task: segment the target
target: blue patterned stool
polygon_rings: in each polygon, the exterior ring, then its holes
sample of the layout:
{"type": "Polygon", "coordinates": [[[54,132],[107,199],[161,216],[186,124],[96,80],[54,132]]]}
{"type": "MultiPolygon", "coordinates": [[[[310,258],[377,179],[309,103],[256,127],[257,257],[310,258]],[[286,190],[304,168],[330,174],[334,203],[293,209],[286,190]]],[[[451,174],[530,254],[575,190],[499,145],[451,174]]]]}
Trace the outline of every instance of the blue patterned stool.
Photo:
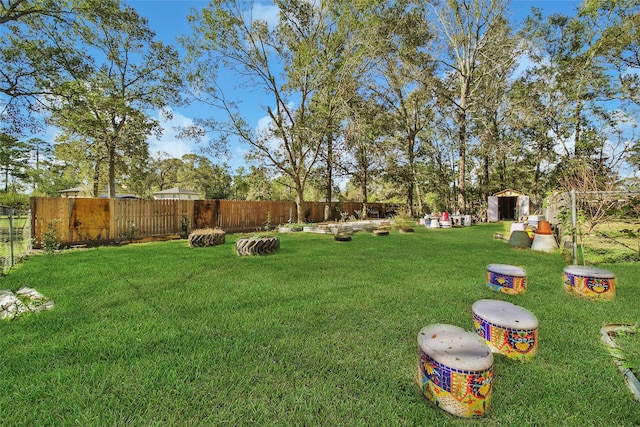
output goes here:
{"type": "Polygon", "coordinates": [[[503,264],[489,264],[487,267],[487,285],[492,290],[509,294],[518,294],[526,292],[527,282],[527,274],[525,270],[519,267],[503,264]]]}

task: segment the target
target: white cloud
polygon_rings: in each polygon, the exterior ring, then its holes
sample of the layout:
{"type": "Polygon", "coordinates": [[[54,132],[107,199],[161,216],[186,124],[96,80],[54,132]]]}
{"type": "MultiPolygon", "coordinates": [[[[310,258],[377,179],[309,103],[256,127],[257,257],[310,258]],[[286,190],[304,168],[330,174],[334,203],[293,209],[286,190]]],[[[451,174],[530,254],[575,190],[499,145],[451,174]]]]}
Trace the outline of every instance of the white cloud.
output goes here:
{"type": "Polygon", "coordinates": [[[263,141],[264,145],[268,147],[270,152],[274,154],[281,151],[282,143],[282,139],[273,136],[274,128],[274,124],[270,116],[265,116],[259,119],[255,129],[256,135],[258,135],[258,138],[263,141]]]}
{"type": "Polygon", "coordinates": [[[173,116],[170,120],[166,120],[158,110],[155,118],[163,129],[162,135],[159,139],[154,136],[149,137],[147,141],[149,145],[149,149],[150,153],[160,152],[164,152],[168,154],[172,157],[179,158],[186,154],[196,152],[192,144],[184,140],[178,138],[175,128],[181,126],[189,126],[193,124],[193,120],[174,111],[173,116]]]}
{"type": "Polygon", "coordinates": [[[275,28],[278,22],[280,10],[275,4],[270,2],[268,3],[257,3],[253,4],[252,9],[250,15],[253,20],[263,20],[267,22],[270,28],[275,28]]]}

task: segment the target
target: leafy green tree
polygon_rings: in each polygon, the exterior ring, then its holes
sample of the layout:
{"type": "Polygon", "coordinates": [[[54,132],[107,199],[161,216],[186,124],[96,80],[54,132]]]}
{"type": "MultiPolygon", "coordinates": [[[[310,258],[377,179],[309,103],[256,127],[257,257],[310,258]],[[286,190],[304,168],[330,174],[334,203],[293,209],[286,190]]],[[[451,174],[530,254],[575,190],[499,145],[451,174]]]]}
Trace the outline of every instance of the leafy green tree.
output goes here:
{"type": "Polygon", "coordinates": [[[145,112],[151,109],[161,108],[172,102],[179,102],[180,79],[175,71],[179,63],[177,54],[174,49],[154,40],[154,34],[143,19],[130,7],[121,8],[119,4],[105,3],[85,17],[85,25],[68,29],[53,28],[47,22],[32,30],[47,33],[49,38],[67,49],[61,50],[62,57],[58,59],[64,68],[53,75],[43,76],[41,83],[51,95],[47,96],[47,108],[50,112],[50,123],[61,128],[68,137],[80,137],[93,146],[102,146],[106,156],[109,197],[116,197],[116,167],[121,159],[128,158],[144,159],[148,156],[146,139],[150,134],[160,132],[159,123],[145,112]],[[79,66],[73,60],[77,57],[65,55],[72,47],[85,49],[86,55],[79,66]]]}
{"type": "Polygon", "coordinates": [[[251,165],[249,169],[248,173],[245,177],[245,180],[248,185],[248,189],[246,195],[246,200],[272,200],[274,191],[273,188],[273,179],[268,169],[263,166],[255,166],[251,165]]]}
{"type": "Polygon", "coordinates": [[[232,177],[227,164],[219,165],[213,164],[208,158],[194,154],[187,154],[181,157],[183,164],[177,175],[177,186],[184,187],[202,193],[205,199],[227,199],[231,197],[232,187],[232,177]]]}
{"type": "Polygon", "coordinates": [[[373,181],[382,171],[384,155],[384,142],[382,137],[384,126],[383,122],[384,112],[380,104],[371,99],[355,98],[349,104],[349,109],[346,126],[344,128],[345,154],[340,166],[344,176],[351,177],[351,185],[359,190],[352,200],[361,201],[365,203],[371,201],[371,195],[369,191],[373,181]]]}
{"type": "Polygon", "coordinates": [[[112,8],[119,8],[120,0],[13,0],[0,2],[0,93],[0,122],[6,132],[18,135],[41,130],[42,126],[40,117],[46,106],[42,102],[44,96],[51,93],[49,87],[43,84],[43,80],[63,72],[65,68],[73,68],[78,73],[84,72],[86,65],[86,50],[75,43],[79,37],[73,37],[60,44],[58,35],[76,33],[86,30],[95,16],[112,15],[112,8]]]}
{"type": "Polygon", "coordinates": [[[435,99],[434,70],[434,61],[429,51],[432,35],[427,23],[427,12],[422,2],[397,1],[369,16],[372,31],[367,42],[368,52],[375,64],[364,89],[371,98],[375,100],[386,113],[380,116],[385,123],[384,134],[388,161],[393,160],[396,164],[387,168],[387,178],[394,180],[403,187],[407,206],[414,212],[414,200],[417,200],[418,210],[422,210],[421,182],[419,163],[423,162],[430,143],[429,134],[433,118],[433,108],[435,99]],[[395,170],[395,176],[388,173],[395,170]]]}
{"type": "Polygon", "coordinates": [[[79,184],[85,185],[89,185],[89,194],[93,197],[98,197],[103,188],[106,188],[107,184],[106,176],[107,172],[107,156],[103,146],[94,145],[89,140],[64,133],[59,135],[53,151],[55,159],[62,164],[62,169],[73,170],[79,184]]]}
{"type": "MultiPolygon", "coordinates": [[[[220,122],[214,119],[201,119],[186,134],[197,138],[209,131],[218,134],[217,144],[224,144],[231,138],[237,138],[250,145],[249,160],[257,161],[288,177],[294,185],[298,221],[304,221],[303,203],[306,183],[326,141],[318,131],[316,111],[311,105],[315,100],[326,109],[328,96],[332,98],[339,92],[335,88],[335,73],[327,73],[327,61],[335,66],[341,62],[332,60],[332,54],[337,52],[331,45],[336,39],[331,40],[331,26],[334,18],[330,12],[332,2],[311,3],[301,0],[280,0],[275,2],[279,12],[277,23],[273,24],[263,19],[256,19],[252,10],[245,10],[249,5],[242,1],[226,0],[214,0],[209,8],[205,8],[190,17],[194,32],[192,37],[184,41],[190,53],[188,78],[202,101],[220,108],[227,114],[228,122],[220,122]],[[269,119],[269,125],[254,131],[240,111],[236,100],[230,99],[217,83],[217,69],[210,64],[218,64],[237,74],[240,83],[265,94],[265,111],[269,119]],[[333,88],[323,95],[319,92],[328,85],[333,88]]],[[[333,113],[325,109],[325,120],[333,120],[333,113]]]]}
{"type": "Polygon", "coordinates": [[[166,190],[177,185],[178,181],[178,175],[185,167],[183,159],[181,159],[170,157],[166,152],[160,152],[153,156],[152,157],[149,166],[148,185],[154,192],[166,190]]]}
{"type": "Polygon", "coordinates": [[[33,186],[33,193],[38,192],[39,187],[43,181],[43,177],[48,169],[52,168],[54,164],[53,153],[53,147],[47,142],[39,138],[29,138],[26,142],[29,152],[29,159],[27,163],[28,167],[27,172],[28,176],[28,180],[33,186]]]}
{"type": "Polygon", "coordinates": [[[623,129],[629,121],[629,110],[619,110],[622,105],[611,95],[615,93],[624,94],[624,89],[612,79],[614,74],[609,71],[611,67],[604,52],[609,27],[601,27],[598,20],[589,15],[572,17],[557,14],[544,19],[538,11],[529,20],[528,32],[538,48],[538,55],[533,56],[535,65],[532,69],[530,80],[544,80],[547,86],[539,86],[539,99],[546,105],[544,115],[549,120],[548,130],[557,142],[555,149],[560,157],[552,176],[555,181],[565,186],[577,188],[581,186],[583,179],[595,170],[602,188],[607,188],[618,180],[626,158],[633,148],[635,137],[625,137],[623,129]]]}
{"type": "Polygon", "coordinates": [[[615,112],[611,115],[599,114],[601,121],[592,128],[607,131],[608,151],[607,155],[610,169],[639,169],[640,165],[637,161],[640,151],[640,141],[636,134],[640,101],[640,35],[638,29],[640,25],[640,0],[590,0],[582,4],[577,17],[592,34],[593,41],[588,44],[587,54],[593,57],[607,76],[614,76],[606,88],[603,98],[613,101],[614,107],[608,108],[615,112]]]}
{"type": "Polygon", "coordinates": [[[29,152],[29,145],[12,136],[0,132],[0,171],[2,175],[4,183],[4,191],[7,192],[10,188],[14,191],[22,187],[22,183],[26,180],[27,176],[29,152]]]}
{"type": "Polygon", "coordinates": [[[249,184],[247,180],[246,169],[241,165],[235,172],[232,178],[232,194],[231,196],[233,200],[246,200],[247,194],[249,190],[249,184]]]}
{"type": "Polygon", "coordinates": [[[451,104],[454,109],[454,127],[457,141],[458,159],[458,210],[465,214],[467,201],[466,188],[468,168],[467,162],[470,134],[469,126],[472,119],[472,109],[478,93],[478,85],[483,77],[492,75],[504,56],[495,56],[493,50],[504,40],[506,21],[507,0],[448,0],[441,5],[429,3],[434,17],[431,21],[434,26],[433,33],[437,35],[436,43],[440,51],[435,54],[442,71],[442,82],[441,99],[451,104]]]}
{"type": "Polygon", "coordinates": [[[594,55],[612,73],[616,76],[616,87],[609,96],[640,106],[640,36],[639,32],[640,22],[640,0],[588,0],[581,5],[578,16],[591,30],[597,34],[597,39],[589,46],[589,54],[594,55]]]}
{"type": "Polygon", "coordinates": [[[310,178],[316,184],[320,183],[319,176],[312,175],[320,173],[322,177],[323,196],[311,198],[315,200],[325,199],[324,219],[329,220],[332,215],[334,194],[338,191],[334,176],[341,173],[341,161],[345,153],[344,126],[350,103],[359,96],[358,85],[360,80],[372,66],[363,42],[366,25],[361,18],[368,12],[364,2],[355,6],[352,2],[334,1],[320,5],[320,22],[325,23],[319,26],[315,36],[302,45],[306,56],[315,58],[309,71],[323,76],[323,82],[313,94],[309,107],[310,111],[310,138],[319,139],[323,147],[320,153],[320,166],[314,169],[310,178]]]}
{"type": "Polygon", "coordinates": [[[506,21],[498,20],[492,37],[487,42],[486,50],[492,53],[492,73],[480,74],[476,79],[474,99],[469,108],[471,121],[469,127],[471,143],[469,149],[470,158],[473,162],[467,173],[471,174],[475,170],[478,176],[468,188],[472,191],[476,190],[476,199],[487,200],[487,196],[505,188],[522,188],[522,184],[506,183],[507,177],[520,177],[528,171],[513,175],[508,169],[517,169],[522,158],[522,142],[509,132],[513,114],[510,95],[512,88],[512,75],[517,65],[516,60],[521,56],[520,41],[512,32],[506,21]],[[499,183],[491,178],[498,175],[499,183]]]}
{"type": "Polygon", "coordinates": [[[83,183],[79,180],[75,169],[61,162],[54,160],[44,168],[40,169],[36,176],[31,178],[34,185],[31,195],[37,197],[60,197],[60,190],[81,186],[83,183]]]}

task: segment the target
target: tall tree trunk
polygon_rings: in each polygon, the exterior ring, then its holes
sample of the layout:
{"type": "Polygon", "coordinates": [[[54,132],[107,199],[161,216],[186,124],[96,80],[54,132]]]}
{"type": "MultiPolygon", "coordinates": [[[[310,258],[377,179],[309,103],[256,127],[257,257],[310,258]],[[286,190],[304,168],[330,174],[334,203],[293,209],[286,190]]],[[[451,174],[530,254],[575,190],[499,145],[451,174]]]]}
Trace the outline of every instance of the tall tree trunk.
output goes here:
{"type": "MultiPolygon", "coordinates": [[[[418,180],[418,173],[416,167],[416,160],[415,149],[416,145],[417,131],[412,134],[411,157],[411,170],[413,186],[415,194],[415,197],[417,200],[417,214],[421,216],[423,212],[421,186],[418,180]]],[[[412,207],[412,214],[415,214],[416,212],[414,212],[412,207]]]]}
{"type": "Polygon", "coordinates": [[[466,188],[465,181],[466,175],[465,171],[466,167],[467,139],[466,128],[466,115],[462,109],[458,114],[459,128],[459,135],[458,133],[459,143],[458,180],[458,204],[457,202],[458,211],[462,214],[466,214],[466,188]]]}
{"type": "Polygon", "coordinates": [[[364,169],[362,173],[362,177],[361,181],[362,187],[362,199],[363,203],[367,203],[368,201],[368,192],[367,187],[368,177],[368,173],[367,169],[364,169]]]}
{"type": "Polygon", "coordinates": [[[368,202],[368,174],[369,164],[366,151],[361,147],[358,151],[358,159],[357,164],[361,167],[358,173],[360,180],[362,199],[363,204],[368,202]]]}
{"type": "Polygon", "coordinates": [[[579,98],[576,102],[576,106],[574,122],[575,122],[574,133],[574,156],[578,157],[579,156],[584,155],[584,153],[580,153],[580,146],[581,146],[580,142],[582,126],[582,120],[581,115],[582,107],[582,103],[579,98]]]}
{"type": "Polygon", "coordinates": [[[304,213],[304,189],[300,181],[296,179],[294,179],[296,195],[295,202],[296,202],[297,218],[297,222],[302,223],[307,222],[304,213]]]}
{"type": "Polygon", "coordinates": [[[115,172],[116,154],[115,143],[114,145],[113,143],[109,145],[108,151],[109,173],[108,171],[109,192],[108,196],[112,199],[116,198],[115,172]]]}
{"type": "Polygon", "coordinates": [[[408,137],[408,156],[409,168],[411,176],[410,176],[408,181],[407,196],[407,202],[409,209],[409,213],[412,217],[413,215],[414,187],[414,162],[413,143],[414,137],[410,134],[408,137]]]}
{"type": "Polygon", "coordinates": [[[100,189],[99,187],[100,181],[99,183],[100,175],[100,162],[96,161],[94,165],[93,182],[93,197],[98,197],[100,189]]]}
{"type": "Polygon", "coordinates": [[[326,200],[324,212],[324,221],[329,221],[332,210],[332,186],[333,152],[333,142],[331,137],[327,137],[327,147],[326,168],[327,168],[325,180],[325,188],[326,200]]]}
{"type": "Polygon", "coordinates": [[[489,195],[489,183],[490,175],[489,166],[490,168],[489,161],[489,156],[486,152],[483,156],[483,172],[482,195],[482,201],[486,201],[489,195]]]}

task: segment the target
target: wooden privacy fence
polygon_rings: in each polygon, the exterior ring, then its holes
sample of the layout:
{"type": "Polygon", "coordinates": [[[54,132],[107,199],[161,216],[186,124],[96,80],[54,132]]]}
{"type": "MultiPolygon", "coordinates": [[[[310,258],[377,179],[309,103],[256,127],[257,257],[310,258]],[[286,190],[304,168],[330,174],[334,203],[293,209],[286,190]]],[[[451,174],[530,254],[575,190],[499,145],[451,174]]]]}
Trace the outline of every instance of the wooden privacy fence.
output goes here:
{"type": "MultiPolygon", "coordinates": [[[[127,240],[156,239],[185,237],[192,229],[220,227],[227,232],[262,231],[268,220],[272,227],[289,222],[296,222],[297,210],[294,202],[278,201],[185,200],[100,199],[96,198],[30,198],[33,247],[41,247],[44,235],[48,239],[53,234],[63,245],[90,244],[102,244],[127,240]]],[[[354,202],[334,203],[329,218],[340,219],[342,215],[361,216],[363,204],[354,202]]],[[[305,202],[304,209],[306,222],[315,223],[324,221],[325,203],[315,202],[305,202]]],[[[384,203],[369,203],[370,215],[384,217],[386,212],[384,203]]]]}

